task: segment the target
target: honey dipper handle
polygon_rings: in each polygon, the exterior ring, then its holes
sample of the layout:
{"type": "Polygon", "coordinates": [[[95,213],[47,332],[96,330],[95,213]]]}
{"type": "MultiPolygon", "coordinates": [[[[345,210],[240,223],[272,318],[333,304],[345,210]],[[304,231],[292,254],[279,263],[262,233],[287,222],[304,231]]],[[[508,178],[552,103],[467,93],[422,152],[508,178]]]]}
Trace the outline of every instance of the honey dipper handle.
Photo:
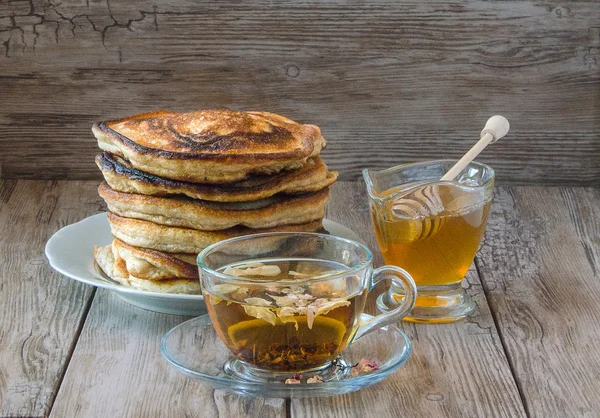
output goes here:
{"type": "Polygon", "coordinates": [[[489,119],[481,133],[481,138],[445,175],[441,179],[441,181],[452,181],[486,146],[497,141],[508,133],[509,129],[509,123],[507,119],[499,115],[495,115],[489,119]]]}

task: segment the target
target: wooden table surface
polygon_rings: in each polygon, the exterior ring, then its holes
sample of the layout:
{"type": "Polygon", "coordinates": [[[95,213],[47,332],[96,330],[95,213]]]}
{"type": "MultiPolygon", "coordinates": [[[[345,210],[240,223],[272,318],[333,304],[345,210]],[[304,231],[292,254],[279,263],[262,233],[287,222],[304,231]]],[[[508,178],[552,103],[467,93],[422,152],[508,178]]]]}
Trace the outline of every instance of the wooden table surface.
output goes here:
{"type": "MultiPolygon", "coordinates": [[[[103,417],[147,416],[298,417],[463,417],[520,416],[545,417],[596,416],[600,411],[600,225],[600,188],[497,187],[492,213],[482,246],[464,284],[479,306],[475,314],[466,321],[442,325],[400,324],[413,343],[413,352],[407,364],[383,382],[356,393],[335,397],[298,400],[247,398],[211,389],[174,371],[161,357],[158,350],[159,339],[167,330],[188,318],[148,312],[127,304],[109,292],[75,282],[51,270],[42,252],[46,241],[57,229],[105,209],[93,181],[0,180],[0,416],[103,417]]],[[[352,228],[376,251],[363,184],[343,181],[334,186],[327,217],[352,228]]]]}

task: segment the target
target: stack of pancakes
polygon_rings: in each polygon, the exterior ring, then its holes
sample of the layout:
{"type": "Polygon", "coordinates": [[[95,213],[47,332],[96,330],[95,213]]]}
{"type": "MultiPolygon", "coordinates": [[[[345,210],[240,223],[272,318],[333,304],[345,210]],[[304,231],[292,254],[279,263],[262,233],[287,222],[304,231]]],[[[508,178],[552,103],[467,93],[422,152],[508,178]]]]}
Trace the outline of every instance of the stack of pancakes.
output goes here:
{"type": "Polygon", "coordinates": [[[238,112],[226,110],[183,113],[164,111],[144,114],[96,124],[91,128],[103,153],[95,157],[106,181],[99,186],[99,194],[106,201],[109,211],[108,218],[114,240],[110,246],[94,248],[96,262],[107,275],[123,284],[145,290],[170,293],[200,293],[195,257],[202,249],[223,239],[260,232],[279,231],[315,232],[321,230],[330,186],[337,179],[337,173],[329,171],[318,155],[326,143],[317,126],[299,124],[286,118],[266,112],[238,112]]]}

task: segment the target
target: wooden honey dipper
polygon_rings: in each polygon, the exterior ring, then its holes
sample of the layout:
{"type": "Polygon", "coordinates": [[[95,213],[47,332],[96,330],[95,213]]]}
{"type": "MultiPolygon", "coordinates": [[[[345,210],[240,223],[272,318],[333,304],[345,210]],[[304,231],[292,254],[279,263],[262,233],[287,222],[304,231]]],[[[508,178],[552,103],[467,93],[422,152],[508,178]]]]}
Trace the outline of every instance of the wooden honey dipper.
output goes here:
{"type": "MultiPolygon", "coordinates": [[[[451,211],[460,208],[462,199],[458,198],[444,206],[439,194],[439,185],[424,187],[412,193],[410,198],[400,198],[393,203],[392,211],[396,216],[404,218],[415,218],[415,230],[411,234],[415,241],[425,239],[436,234],[445,222],[446,218],[434,216],[446,209],[451,211]]],[[[480,139],[439,181],[446,182],[453,181],[459,173],[463,171],[472,160],[488,145],[494,143],[507,134],[509,130],[509,122],[505,117],[498,115],[490,117],[481,133],[480,139]]]]}

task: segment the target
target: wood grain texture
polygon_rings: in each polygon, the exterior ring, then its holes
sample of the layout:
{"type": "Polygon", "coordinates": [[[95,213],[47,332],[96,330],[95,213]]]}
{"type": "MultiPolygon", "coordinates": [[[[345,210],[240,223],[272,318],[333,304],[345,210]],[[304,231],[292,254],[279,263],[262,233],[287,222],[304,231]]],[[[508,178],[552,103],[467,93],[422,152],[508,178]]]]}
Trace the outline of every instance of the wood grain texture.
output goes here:
{"type": "Polygon", "coordinates": [[[597,327],[600,319],[600,188],[523,188],[497,189],[490,220],[478,261],[479,270],[510,361],[530,416],[535,417],[566,417],[597,416],[600,407],[598,371],[600,367],[600,334],[597,327]]]}
{"type": "Polygon", "coordinates": [[[89,182],[53,182],[0,180],[0,416],[45,416],[50,409],[85,316],[92,293],[92,288],[67,279],[52,270],[44,255],[44,247],[47,239],[58,229],[94,213],[101,207],[95,192],[95,185],[89,182]]]}
{"type": "Polygon", "coordinates": [[[268,110],[321,126],[329,144],[324,159],[346,179],[356,179],[362,167],[383,168],[409,161],[460,156],[475,141],[488,116],[501,112],[511,121],[512,131],[507,138],[484,152],[479,159],[496,167],[500,181],[513,183],[590,184],[600,182],[600,9],[594,1],[555,3],[522,1],[398,2],[387,0],[341,4],[335,1],[196,2],[191,0],[127,2],[123,0],[71,1],[22,0],[0,3],[0,176],[7,178],[100,178],[92,159],[97,149],[89,128],[94,121],[160,108],[179,110],[221,107],[268,110]]]}
{"type": "Polygon", "coordinates": [[[246,398],[212,389],[179,373],[164,360],[159,352],[159,340],[169,329],[189,318],[155,313],[134,307],[122,301],[109,291],[99,290],[96,295],[51,413],[51,417],[224,417],[251,417],[268,418],[285,416],[285,401],[281,399],[246,398]]]}
{"type": "MultiPolygon", "coordinates": [[[[598,331],[600,282],[600,188],[497,188],[487,232],[476,262],[486,293],[484,297],[477,270],[468,271],[468,290],[478,303],[478,313],[467,322],[445,325],[401,324],[413,342],[414,352],[406,366],[382,383],[363,391],[339,397],[290,401],[291,416],[305,417],[488,416],[524,416],[521,395],[529,416],[594,416],[599,409],[597,370],[600,366],[598,331]],[[520,394],[511,374],[512,368],[520,394]]],[[[97,182],[1,181],[0,191],[0,416],[44,416],[51,412],[52,416],[245,416],[274,417],[287,415],[283,400],[254,400],[211,390],[175,372],[159,357],[158,344],[161,334],[186,318],[157,314],[132,307],[105,291],[98,291],[84,325],[84,315],[92,290],[53,273],[43,257],[43,244],[56,229],[104,209],[96,193],[97,182]],[[82,325],[78,345],[72,349],[82,325]]],[[[334,186],[328,217],[353,228],[372,249],[376,249],[362,183],[340,182],[334,186]]]]}
{"type": "MultiPolygon", "coordinates": [[[[381,418],[406,416],[425,417],[494,417],[525,416],[522,404],[475,269],[471,269],[468,274],[468,291],[474,298],[478,307],[475,315],[465,322],[440,325],[430,325],[402,323],[402,327],[413,343],[413,352],[406,366],[379,384],[352,394],[330,398],[291,400],[291,417],[340,417],[381,418]]],[[[362,184],[344,182],[335,184],[327,218],[350,226],[373,249],[377,249],[371,227],[365,194],[362,184]]]]}

